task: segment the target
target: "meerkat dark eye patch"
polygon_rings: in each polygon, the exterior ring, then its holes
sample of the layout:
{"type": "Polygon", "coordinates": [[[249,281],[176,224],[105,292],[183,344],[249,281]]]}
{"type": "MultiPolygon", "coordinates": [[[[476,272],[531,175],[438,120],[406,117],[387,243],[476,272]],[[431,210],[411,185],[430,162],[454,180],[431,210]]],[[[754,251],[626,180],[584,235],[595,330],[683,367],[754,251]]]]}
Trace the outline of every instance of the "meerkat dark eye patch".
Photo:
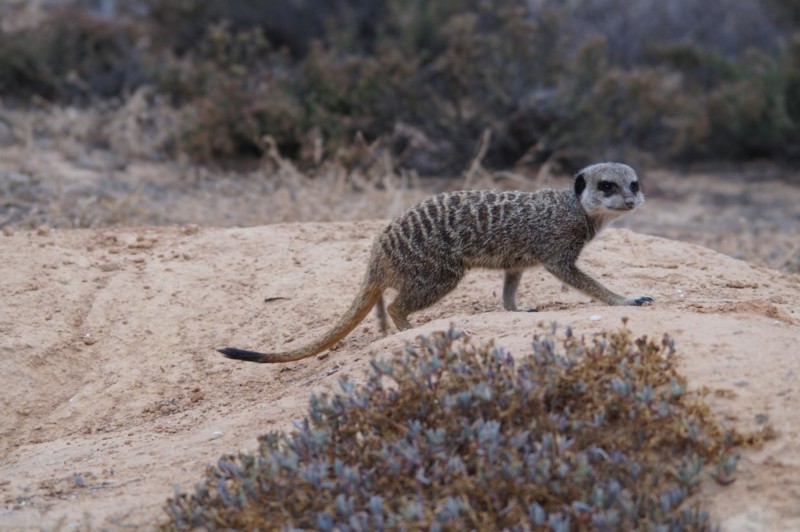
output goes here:
{"type": "Polygon", "coordinates": [[[617,187],[615,183],[608,181],[599,181],[597,188],[607,196],[612,195],[616,191],[617,187]]]}
{"type": "Polygon", "coordinates": [[[581,173],[576,176],[574,187],[576,196],[580,196],[586,186],[585,176],[581,173]]]}
{"type": "Polygon", "coordinates": [[[639,192],[640,189],[639,184],[639,183],[635,181],[630,184],[630,191],[635,194],[639,192]]]}

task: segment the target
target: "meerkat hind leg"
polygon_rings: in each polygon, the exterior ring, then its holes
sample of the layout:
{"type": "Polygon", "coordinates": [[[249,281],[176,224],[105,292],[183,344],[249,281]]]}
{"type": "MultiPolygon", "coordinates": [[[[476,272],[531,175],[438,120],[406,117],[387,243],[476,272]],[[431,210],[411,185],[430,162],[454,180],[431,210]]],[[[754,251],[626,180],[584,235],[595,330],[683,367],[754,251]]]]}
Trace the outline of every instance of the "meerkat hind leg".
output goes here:
{"type": "Polygon", "coordinates": [[[516,294],[521,278],[523,271],[521,270],[506,270],[505,272],[503,288],[503,305],[506,310],[511,311],[536,312],[537,308],[525,307],[518,308],[516,304],[516,294]]]}
{"type": "Polygon", "coordinates": [[[386,311],[384,303],[383,296],[381,295],[375,305],[375,313],[377,318],[379,322],[379,328],[382,333],[386,333],[388,329],[388,324],[386,311]]]}
{"type": "Polygon", "coordinates": [[[415,278],[420,279],[425,279],[425,282],[408,282],[399,290],[396,298],[387,308],[388,313],[395,325],[401,330],[411,328],[411,324],[408,320],[408,315],[416,311],[422,310],[431,306],[437,302],[456,287],[462,275],[451,275],[427,276],[421,275],[415,278]]]}
{"type": "Polygon", "coordinates": [[[411,328],[411,324],[408,320],[408,314],[410,313],[401,308],[399,308],[394,304],[397,302],[396,300],[388,305],[387,309],[388,313],[396,327],[401,331],[411,328]]]}

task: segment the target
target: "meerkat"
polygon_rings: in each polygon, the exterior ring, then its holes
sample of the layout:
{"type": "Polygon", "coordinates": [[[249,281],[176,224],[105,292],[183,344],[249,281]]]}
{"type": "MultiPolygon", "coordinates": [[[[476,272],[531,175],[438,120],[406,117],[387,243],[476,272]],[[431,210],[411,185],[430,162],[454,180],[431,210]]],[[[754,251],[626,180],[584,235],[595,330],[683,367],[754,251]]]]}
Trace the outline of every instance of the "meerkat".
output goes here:
{"type": "Polygon", "coordinates": [[[573,187],[563,189],[534,191],[470,190],[444,193],[433,196],[410,208],[390,223],[374,240],[366,273],[359,292],[347,311],[329,331],[316,341],[298,348],[282,352],[263,353],[232,348],[219,349],[225,357],[253,362],[270,363],[294,361],[315,355],[331,347],[348,334],[365,318],[372,308],[376,308],[382,331],[387,329],[386,312],[399,330],[410,329],[409,314],[430,307],[455,288],[468,270],[474,267],[505,270],[502,300],[505,309],[511,311],[532,309],[517,309],[516,294],[524,269],[540,265],[563,282],[608,305],[640,305],[654,301],[650,296],[627,298],[611,291],[579,268],[576,262],[583,248],[612,220],[637,208],[645,201],[638,176],[631,167],[618,163],[601,163],[586,167],[575,176],[573,187]],[[389,288],[397,290],[397,297],[384,309],[383,293],[389,288]]]}

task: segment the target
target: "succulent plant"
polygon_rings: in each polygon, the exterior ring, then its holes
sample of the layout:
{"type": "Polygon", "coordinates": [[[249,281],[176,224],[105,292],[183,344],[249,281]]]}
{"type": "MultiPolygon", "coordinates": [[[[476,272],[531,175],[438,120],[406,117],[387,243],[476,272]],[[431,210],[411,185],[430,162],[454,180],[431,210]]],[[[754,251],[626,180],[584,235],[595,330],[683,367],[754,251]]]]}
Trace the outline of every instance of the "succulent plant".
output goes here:
{"type": "Polygon", "coordinates": [[[678,530],[711,528],[709,513],[687,499],[696,491],[703,471],[728,482],[736,465],[734,446],[749,441],[735,432],[724,432],[698,397],[686,392],[686,379],[676,371],[674,342],[666,336],[661,342],[634,337],[627,328],[584,339],[568,329],[560,336],[554,333],[535,336],[530,354],[519,357],[491,344],[474,346],[458,328],[422,337],[399,354],[371,361],[372,373],[362,386],[342,379],[339,393],[312,397],[307,417],[292,432],[261,435],[258,454],[222,457],[191,494],[179,493],[165,505],[169,517],[162,529],[317,529],[321,530],[446,529],[494,529],[601,530],[634,529],[678,530]]]}

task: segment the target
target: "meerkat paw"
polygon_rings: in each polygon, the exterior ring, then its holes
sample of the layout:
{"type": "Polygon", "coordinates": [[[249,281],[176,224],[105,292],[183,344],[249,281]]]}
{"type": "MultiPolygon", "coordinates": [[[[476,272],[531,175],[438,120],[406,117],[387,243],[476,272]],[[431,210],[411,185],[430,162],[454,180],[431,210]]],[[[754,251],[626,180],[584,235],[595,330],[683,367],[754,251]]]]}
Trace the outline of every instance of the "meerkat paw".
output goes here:
{"type": "Polygon", "coordinates": [[[643,296],[630,300],[632,301],[631,305],[640,306],[651,303],[653,303],[656,301],[652,298],[647,296],[643,296]]]}

